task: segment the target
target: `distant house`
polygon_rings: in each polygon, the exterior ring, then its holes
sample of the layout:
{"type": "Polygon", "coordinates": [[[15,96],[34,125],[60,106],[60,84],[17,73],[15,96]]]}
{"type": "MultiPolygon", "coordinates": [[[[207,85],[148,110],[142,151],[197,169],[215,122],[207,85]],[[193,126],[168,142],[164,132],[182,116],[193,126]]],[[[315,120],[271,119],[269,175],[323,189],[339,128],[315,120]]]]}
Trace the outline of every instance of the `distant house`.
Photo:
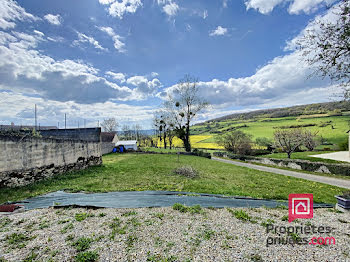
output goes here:
{"type": "Polygon", "coordinates": [[[119,140],[119,139],[116,133],[114,132],[101,132],[101,142],[104,143],[112,143],[114,144],[118,142],[119,140]]]}
{"type": "Polygon", "coordinates": [[[137,144],[137,140],[129,140],[127,141],[119,141],[114,145],[117,147],[124,147],[125,150],[132,150],[136,151],[138,149],[137,144]]]}

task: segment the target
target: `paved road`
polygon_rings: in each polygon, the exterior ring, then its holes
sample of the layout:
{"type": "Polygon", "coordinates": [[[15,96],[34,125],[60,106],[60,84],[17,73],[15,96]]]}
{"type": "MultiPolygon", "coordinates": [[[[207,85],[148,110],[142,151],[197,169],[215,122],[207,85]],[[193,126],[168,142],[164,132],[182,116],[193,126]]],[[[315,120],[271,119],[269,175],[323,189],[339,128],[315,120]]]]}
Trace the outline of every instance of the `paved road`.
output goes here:
{"type": "Polygon", "coordinates": [[[350,158],[349,151],[338,151],[340,152],[326,153],[327,154],[310,155],[310,157],[322,158],[325,159],[330,159],[339,161],[350,162],[350,158]]]}
{"type": "Polygon", "coordinates": [[[310,174],[292,171],[281,169],[270,167],[257,165],[253,164],[230,160],[213,157],[212,156],[212,160],[218,161],[226,163],[233,164],[238,166],[245,167],[253,169],[282,175],[295,177],[312,181],[340,187],[348,189],[350,189],[350,180],[339,179],[335,178],[310,174]]]}

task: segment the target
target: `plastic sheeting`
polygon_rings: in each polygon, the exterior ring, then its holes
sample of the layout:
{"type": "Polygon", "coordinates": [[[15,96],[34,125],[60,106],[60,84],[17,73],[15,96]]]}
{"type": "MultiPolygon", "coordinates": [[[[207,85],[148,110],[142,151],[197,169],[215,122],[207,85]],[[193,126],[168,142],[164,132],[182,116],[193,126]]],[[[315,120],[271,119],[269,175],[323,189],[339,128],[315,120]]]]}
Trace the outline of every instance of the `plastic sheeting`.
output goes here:
{"type": "MultiPolygon", "coordinates": [[[[92,207],[115,208],[130,208],[153,207],[164,207],[171,206],[175,203],[180,203],[189,206],[200,204],[203,207],[214,207],[218,208],[229,207],[253,207],[253,208],[265,206],[267,207],[288,206],[288,201],[265,200],[240,197],[229,197],[220,195],[206,194],[199,194],[184,192],[158,191],[135,191],[99,193],[69,193],[61,191],[55,192],[32,198],[20,202],[18,203],[24,204],[26,210],[38,208],[46,208],[52,206],[73,206],[92,207]]],[[[332,207],[332,205],[322,204],[314,204],[314,208],[321,207],[332,207]]]]}

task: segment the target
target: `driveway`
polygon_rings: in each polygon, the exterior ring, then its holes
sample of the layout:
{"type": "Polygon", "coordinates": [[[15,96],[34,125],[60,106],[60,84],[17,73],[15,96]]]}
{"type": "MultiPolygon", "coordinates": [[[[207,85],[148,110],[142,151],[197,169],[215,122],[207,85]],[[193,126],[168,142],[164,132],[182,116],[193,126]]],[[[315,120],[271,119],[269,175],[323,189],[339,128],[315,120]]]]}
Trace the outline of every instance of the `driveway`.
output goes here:
{"type": "Polygon", "coordinates": [[[315,155],[310,155],[310,157],[313,157],[325,159],[329,159],[339,161],[349,162],[350,164],[350,152],[348,151],[340,151],[338,152],[330,153],[315,155]]]}
{"type": "Polygon", "coordinates": [[[271,167],[263,166],[247,163],[220,158],[212,157],[212,160],[218,161],[235,165],[249,168],[257,170],[262,171],[278,174],[288,176],[299,178],[311,181],[322,183],[339,187],[343,188],[350,189],[350,180],[340,179],[325,176],[321,176],[312,174],[298,172],[275,168],[271,167]]]}

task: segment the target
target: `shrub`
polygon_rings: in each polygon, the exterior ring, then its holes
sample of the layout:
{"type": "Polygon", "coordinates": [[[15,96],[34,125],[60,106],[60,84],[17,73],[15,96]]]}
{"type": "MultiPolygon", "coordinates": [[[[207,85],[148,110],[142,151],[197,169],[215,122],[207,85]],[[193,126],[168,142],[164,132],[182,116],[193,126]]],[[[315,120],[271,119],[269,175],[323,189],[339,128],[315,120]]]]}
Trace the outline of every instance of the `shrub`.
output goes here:
{"type": "Polygon", "coordinates": [[[243,132],[239,130],[235,130],[237,131],[230,132],[220,136],[218,136],[217,140],[217,144],[221,145],[222,146],[228,151],[239,154],[244,155],[249,155],[251,152],[251,146],[252,142],[251,138],[252,136],[243,132]]]}
{"type": "Polygon", "coordinates": [[[349,140],[347,139],[338,144],[339,149],[345,151],[349,150],[349,140]]]}
{"type": "Polygon", "coordinates": [[[189,178],[194,178],[198,177],[198,171],[192,167],[190,166],[183,166],[178,168],[177,168],[173,171],[175,174],[183,176],[189,178]]]}

